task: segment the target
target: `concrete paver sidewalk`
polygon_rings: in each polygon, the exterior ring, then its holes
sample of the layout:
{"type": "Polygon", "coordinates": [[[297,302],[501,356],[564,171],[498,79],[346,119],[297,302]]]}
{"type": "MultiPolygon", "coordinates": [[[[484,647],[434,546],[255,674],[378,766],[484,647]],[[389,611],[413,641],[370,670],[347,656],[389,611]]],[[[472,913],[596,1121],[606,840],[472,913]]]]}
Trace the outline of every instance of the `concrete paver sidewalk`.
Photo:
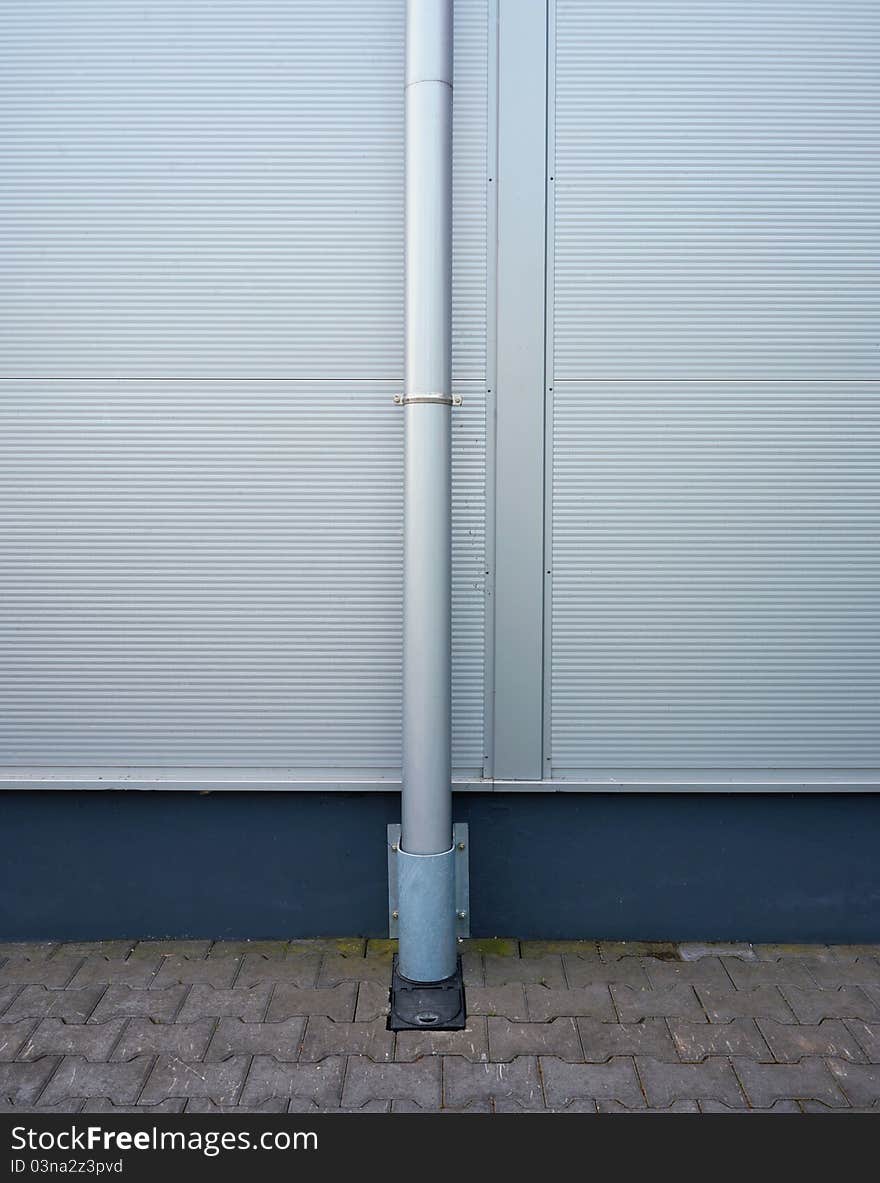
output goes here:
{"type": "Polygon", "coordinates": [[[464,1032],[388,1032],[386,1024],[392,941],[123,941],[0,945],[0,1110],[77,1112],[303,1112],[327,1110],[470,1112],[542,1111],[880,1112],[880,946],[683,945],[610,942],[467,941],[462,946],[470,1023],[464,1032]]]}

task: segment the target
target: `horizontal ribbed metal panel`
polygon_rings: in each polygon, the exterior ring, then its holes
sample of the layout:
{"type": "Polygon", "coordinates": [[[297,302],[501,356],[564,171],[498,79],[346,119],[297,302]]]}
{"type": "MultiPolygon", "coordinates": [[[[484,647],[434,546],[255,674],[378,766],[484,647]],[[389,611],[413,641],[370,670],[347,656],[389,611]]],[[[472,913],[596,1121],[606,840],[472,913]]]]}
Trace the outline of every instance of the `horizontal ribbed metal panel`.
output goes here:
{"type": "Polygon", "coordinates": [[[880,5],[865,0],[558,0],[556,18],[554,371],[556,379],[629,378],[875,378],[877,373],[878,278],[878,180],[880,176],[880,5]]]}
{"type": "MultiPolygon", "coordinates": [[[[79,771],[134,769],[161,781],[163,769],[189,769],[188,778],[273,784],[400,777],[403,413],[390,403],[403,375],[403,1],[149,0],[135,6],[104,0],[0,0],[5,32],[0,52],[0,254],[0,559],[4,572],[0,618],[0,770],[51,768],[75,784],[79,771]]],[[[488,16],[486,0],[463,0],[456,7],[453,370],[465,403],[453,416],[453,758],[458,775],[480,775],[484,749],[486,246],[488,16]]]]}
{"type": "MultiPolygon", "coordinates": [[[[190,376],[372,379],[399,382],[403,371],[403,0],[185,0],[146,0],[135,5],[108,0],[2,0],[0,52],[0,354],[3,374],[21,376],[190,376]]],[[[482,380],[485,370],[485,222],[487,15],[485,0],[465,0],[456,10],[454,367],[458,379],[482,380]]]]}
{"type": "Polygon", "coordinates": [[[551,223],[552,573],[549,741],[553,774],[624,783],[638,778],[685,781],[699,768],[730,787],[766,773],[782,782],[880,770],[880,386],[876,352],[879,22],[877,5],[859,2],[659,0],[655,3],[558,0],[556,4],[551,223]]]}
{"type": "MultiPolygon", "coordinates": [[[[341,775],[399,776],[402,534],[402,412],[391,404],[392,387],[376,384],[212,381],[40,382],[0,382],[0,548],[4,575],[0,631],[0,765],[76,767],[210,767],[270,770],[276,779],[341,775]]],[[[464,384],[454,432],[454,758],[460,770],[478,772],[482,754],[482,681],[484,438],[482,388],[464,384]]]]}
{"type": "Polygon", "coordinates": [[[759,389],[735,383],[566,383],[555,391],[552,650],[552,752],[554,769],[637,768],[880,768],[880,383],[766,383],[759,389]]]}

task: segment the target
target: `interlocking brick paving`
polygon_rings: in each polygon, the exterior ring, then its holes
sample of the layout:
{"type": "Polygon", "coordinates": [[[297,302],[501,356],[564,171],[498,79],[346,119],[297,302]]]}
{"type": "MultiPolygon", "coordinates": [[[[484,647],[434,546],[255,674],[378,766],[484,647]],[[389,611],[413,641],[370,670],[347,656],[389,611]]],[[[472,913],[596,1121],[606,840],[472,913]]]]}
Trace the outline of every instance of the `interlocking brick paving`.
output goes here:
{"type": "Polygon", "coordinates": [[[355,938],[308,941],[123,940],[0,944],[0,1111],[94,1112],[512,1112],[880,1112],[880,945],[808,946],[650,942],[473,940],[461,944],[470,1018],[464,1032],[389,1032],[386,1023],[393,942],[355,938]]]}

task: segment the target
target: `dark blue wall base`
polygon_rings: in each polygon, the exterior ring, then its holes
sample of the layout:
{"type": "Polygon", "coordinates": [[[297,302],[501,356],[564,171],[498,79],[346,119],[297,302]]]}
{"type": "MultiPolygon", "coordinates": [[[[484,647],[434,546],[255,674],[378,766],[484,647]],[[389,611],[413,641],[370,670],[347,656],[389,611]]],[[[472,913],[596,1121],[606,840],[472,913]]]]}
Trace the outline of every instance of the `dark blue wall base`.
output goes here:
{"type": "MultiPolygon", "coordinates": [[[[473,935],[561,938],[880,942],[880,795],[615,795],[459,794],[454,816],[470,824],[473,935]]],[[[387,934],[385,825],[399,819],[399,797],[391,793],[234,793],[41,791],[3,793],[3,857],[0,940],[163,937],[266,938],[387,934]]]]}

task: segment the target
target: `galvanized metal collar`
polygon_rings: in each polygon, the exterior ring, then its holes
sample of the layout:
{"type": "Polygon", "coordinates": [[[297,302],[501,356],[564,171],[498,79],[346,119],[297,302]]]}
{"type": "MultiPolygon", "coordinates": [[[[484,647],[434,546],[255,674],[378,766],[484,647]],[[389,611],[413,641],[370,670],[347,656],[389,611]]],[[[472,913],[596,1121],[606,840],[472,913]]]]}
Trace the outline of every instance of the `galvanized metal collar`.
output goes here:
{"type": "Polygon", "coordinates": [[[446,405],[459,408],[462,404],[462,397],[457,394],[448,394],[433,392],[424,393],[407,395],[403,394],[398,394],[393,397],[394,404],[404,406],[410,404],[431,404],[446,405]]]}

